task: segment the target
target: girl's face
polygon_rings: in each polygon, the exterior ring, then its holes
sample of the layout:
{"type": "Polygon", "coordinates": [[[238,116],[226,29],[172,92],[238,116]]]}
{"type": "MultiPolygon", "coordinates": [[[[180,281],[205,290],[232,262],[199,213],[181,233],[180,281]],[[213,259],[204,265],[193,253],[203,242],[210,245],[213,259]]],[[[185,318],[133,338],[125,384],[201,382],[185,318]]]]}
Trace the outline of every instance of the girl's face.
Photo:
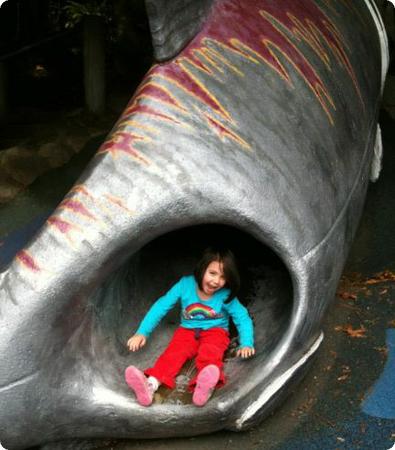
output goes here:
{"type": "Polygon", "coordinates": [[[207,267],[202,280],[202,290],[205,295],[210,296],[225,286],[226,282],[223,270],[223,264],[218,261],[212,261],[207,267]]]}

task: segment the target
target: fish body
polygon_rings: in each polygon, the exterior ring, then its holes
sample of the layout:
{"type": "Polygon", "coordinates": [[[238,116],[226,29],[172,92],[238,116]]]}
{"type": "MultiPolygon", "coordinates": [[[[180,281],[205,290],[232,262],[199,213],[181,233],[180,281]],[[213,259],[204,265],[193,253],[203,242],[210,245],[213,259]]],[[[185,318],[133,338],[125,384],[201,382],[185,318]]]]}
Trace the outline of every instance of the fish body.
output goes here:
{"type": "Polygon", "coordinates": [[[202,3],[204,8],[193,13],[200,18],[200,30],[186,39],[173,39],[168,59],[167,49],[160,49],[161,61],[149,70],[115,125],[84,173],[29,244],[16,255],[14,260],[0,275],[0,441],[8,448],[20,449],[58,439],[114,437],[131,438],[194,435],[224,429],[241,430],[249,428],[271,412],[301,377],[322,340],[321,323],[332,299],[357,227],[367,189],[376,140],[378,112],[385,73],[385,39],[380,32],[380,20],[371,2],[323,0],[276,1],[264,0],[219,0],[202,3]],[[123,367],[133,359],[143,365],[152,359],[154,351],[130,357],[122,350],[127,334],[140,320],[151,297],[138,294],[138,255],[161,236],[201,225],[222,225],[245,233],[275,253],[287,269],[292,288],[279,324],[269,340],[261,330],[271,330],[268,318],[260,312],[259,295],[252,301],[257,339],[257,357],[246,363],[231,363],[229,384],[202,409],[189,405],[159,404],[146,409],[138,405],[122,380],[123,367]],[[134,280],[126,294],[110,292],[111,279],[126,271],[134,280]],[[109,295],[120,299],[118,303],[107,300],[109,295]]]}

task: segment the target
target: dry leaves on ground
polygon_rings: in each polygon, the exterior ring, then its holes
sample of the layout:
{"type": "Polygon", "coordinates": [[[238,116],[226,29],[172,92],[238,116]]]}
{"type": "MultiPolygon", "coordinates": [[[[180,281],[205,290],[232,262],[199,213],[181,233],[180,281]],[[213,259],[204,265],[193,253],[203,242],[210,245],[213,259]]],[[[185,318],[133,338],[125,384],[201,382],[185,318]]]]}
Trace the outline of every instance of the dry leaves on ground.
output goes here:
{"type": "Polygon", "coordinates": [[[395,273],[389,270],[384,271],[377,274],[373,277],[369,279],[365,280],[365,284],[371,285],[369,284],[375,284],[384,282],[389,281],[395,281],[395,273]]]}
{"type": "MultiPolygon", "coordinates": [[[[367,287],[376,285],[380,283],[389,282],[395,282],[395,273],[390,270],[385,270],[375,274],[369,278],[364,278],[360,273],[352,273],[342,276],[338,287],[337,296],[344,300],[356,300],[360,292],[365,296],[373,294],[367,287]]],[[[383,286],[379,294],[384,295],[388,293],[388,286],[383,286]]]]}
{"type": "Polygon", "coordinates": [[[357,295],[349,292],[338,292],[337,295],[344,300],[355,300],[357,299],[357,295]]]}
{"type": "Polygon", "coordinates": [[[359,328],[354,328],[349,324],[341,326],[337,326],[335,327],[335,331],[341,331],[345,333],[349,336],[353,338],[366,338],[366,328],[362,326],[359,328]]]}
{"type": "Polygon", "coordinates": [[[386,346],[382,346],[380,347],[373,347],[373,349],[379,352],[382,356],[386,358],[388,354],[388,348],[386,346]]]}
{"type": "Polygon", "coordinates": [[[351,373],[351,369],[349,366],[345,365],[343,365],[342,368],[342,372],[337,379],[339,381],[344,381],[350,377],[351,373]]]}

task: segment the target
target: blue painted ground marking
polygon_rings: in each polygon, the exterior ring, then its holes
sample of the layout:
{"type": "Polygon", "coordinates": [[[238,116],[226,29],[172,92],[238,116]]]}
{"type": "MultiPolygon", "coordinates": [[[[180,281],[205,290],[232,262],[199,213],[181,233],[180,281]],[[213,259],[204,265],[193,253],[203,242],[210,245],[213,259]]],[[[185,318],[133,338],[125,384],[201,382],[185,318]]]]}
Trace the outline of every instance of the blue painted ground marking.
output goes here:
{"type": "Polygon", "coordinates": [[[382,374],[376,383],[373,387],[372,391],[362,405],[362,410],[367,414],[376,417],[388,419],[395,419],[395,329],[387,329],[387,337],[386,341],[388,350],[388,359],[382,374]]]}

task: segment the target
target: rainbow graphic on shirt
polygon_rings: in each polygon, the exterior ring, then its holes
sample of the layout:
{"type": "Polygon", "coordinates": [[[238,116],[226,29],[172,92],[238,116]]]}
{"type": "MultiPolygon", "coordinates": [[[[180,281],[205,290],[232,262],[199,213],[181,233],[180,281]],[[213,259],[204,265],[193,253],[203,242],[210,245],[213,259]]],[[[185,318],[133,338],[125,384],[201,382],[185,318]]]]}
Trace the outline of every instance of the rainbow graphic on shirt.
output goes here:
{"type": "Polygon", "coordinates": [[[183,312],[183,317],[188,320],[195,319],[215,319],[223,317],[223,315],[215,312],[215,310],[208,306],[200,303],[194,303],[185,308],[183,312]]]}

